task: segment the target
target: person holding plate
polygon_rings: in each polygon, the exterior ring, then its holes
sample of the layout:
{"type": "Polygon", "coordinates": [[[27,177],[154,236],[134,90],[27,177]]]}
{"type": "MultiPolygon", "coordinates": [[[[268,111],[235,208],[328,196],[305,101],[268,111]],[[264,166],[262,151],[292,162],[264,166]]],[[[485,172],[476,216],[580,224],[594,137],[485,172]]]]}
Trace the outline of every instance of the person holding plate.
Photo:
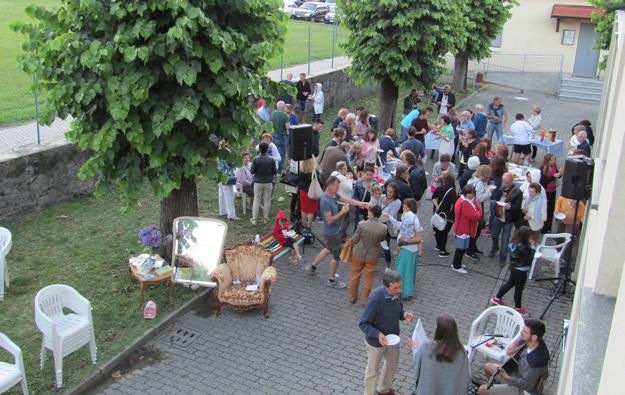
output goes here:
{"type": "Polygon", "coordinates": [[[359,322],[359,327],[364,334],[367,353],[367,365],[364,380],[365,388],[364,395],[384,394],[393,395],[398,393],[392,388],[392,381],[398,365],[399,357],[399,320],[405,320],[410,323],[415,315],[409,311],[404,311],[403,303],[400,297],[402,286],[402,277],[398,272],[389,269],[384,272],[382,280],[383,286],[376,288],[369,296],[359,322]],[[381,373],[380,366],[383,358],[384,362],[381,373]],[[377,379],[381,376],[381,382],[377,379]]]}

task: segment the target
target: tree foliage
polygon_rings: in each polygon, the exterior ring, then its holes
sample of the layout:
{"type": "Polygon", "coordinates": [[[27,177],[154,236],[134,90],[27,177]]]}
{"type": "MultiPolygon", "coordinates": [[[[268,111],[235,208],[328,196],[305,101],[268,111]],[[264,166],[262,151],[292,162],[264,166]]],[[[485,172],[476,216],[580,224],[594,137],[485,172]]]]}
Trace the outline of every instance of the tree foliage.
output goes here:
{"type": "Polygon", "coordinates": [[[514,5],[519,3],[515,0],[465,0],[465,3],[469,10],[464,15],[463,27],[466,32],[466,40],[463,46],[456,52],[474,60],[484,59],[490,56],[491,52],[491,43],[502,30],[505,23],[511,16],[511,10],[514,5]]]}
{"type": "Polygon", "coordinates": [[[463,1],[453,0],[351,0],[342,4],[343,25],[348,28],[348,36],[342,45],[352,59],[350,73],[358,81],[365,83],[372,78],[379,81],[389,78],[396,86],[419,85],[426,87],[443,72],[444,55],[449,51],[461,45],[465,37],[465,32],[457,29],[463,10],[463,1]]]}
{"type": "MultiPolygon", "coordinates": [[[[597,13],[592,14],[592,21],[596,23],[595,31],[598,35],[595,40],[595,49],[602,50],[609,50],[611,39],[612,31],[615,15],[615,11],[618,7],[622,8],[625,7],[625,2],[622,0],[590,0],[590,3],[594,6],[605,10],[605,14],[597,13]]],[[[605,69],[607,65],[607,57],[604,57],[600,64],[600,69],[605,69]]]]}
{"type": "Polygon", "coordinates": [[[464,14],[461,28],[466,32],[466,39],[461,47],[457,48],[455,55],[452,89],[457,90],[462,90],[466,89],[466,82],[468,67],[468,61],[472,59],[480,60],[489,57],[491,52],[491,41],[502,31],[504,23],[511,17],[511,8],[518,2],[514,0],[466,0],[465,3],[467,10],[464,14]]]}
{"type": "Polygon", "coordinates": [[[25,70],[37,78],[46,102],[46,118],[49,123],[57,116],[64,118],[71,113],[75,120],[66,136],[84,150],[93,150],[93,155],[81,168],[80,177],[98,179],[97,191],[114,186],[127,206],[136,201],[142,184],[147,180],[158,198],[163,199],[197,176],[218,176],[214,158],[227,154],[217,146],[221,139],[234,143],[247,141],[247,137],[261,131],[261,125],[249,105],[248,95],[259,97],[265,95],[265,88],[272,85],[266,76],[268,60],[280,51],[286,27],[286,15],[280,10],[281,2],[277,0],[128,0],[64,0],[59,8],[28,7],[27,12],[36,22],[15,24],[14,29],[27,35],[20,60],[25,70]]]}

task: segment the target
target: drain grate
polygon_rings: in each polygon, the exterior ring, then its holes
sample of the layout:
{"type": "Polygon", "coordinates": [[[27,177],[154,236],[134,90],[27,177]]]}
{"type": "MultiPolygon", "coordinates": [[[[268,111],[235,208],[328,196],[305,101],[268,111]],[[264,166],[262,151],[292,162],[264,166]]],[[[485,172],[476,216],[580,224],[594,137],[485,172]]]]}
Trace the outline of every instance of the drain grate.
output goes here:
{"type": "Polygon", "coordinates": [[[192,330],[186,328],[174,327],[167,336],[167,338],[171,345],[177,346],[183,348],[187,348],[191,344],[199,337],[199,333],[192,330]]]}

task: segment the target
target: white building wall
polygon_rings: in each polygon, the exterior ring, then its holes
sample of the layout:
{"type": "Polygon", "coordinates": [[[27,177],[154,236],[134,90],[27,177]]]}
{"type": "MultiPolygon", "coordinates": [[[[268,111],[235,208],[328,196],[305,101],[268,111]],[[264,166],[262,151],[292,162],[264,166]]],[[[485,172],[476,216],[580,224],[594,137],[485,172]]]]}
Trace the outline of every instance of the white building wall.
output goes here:
{"type": "MultiPolygon", "coordinates": [[[[580,28],[581,20],[569,19],[561,20],[558,33],[556,32],[557,18],[551,18],[552,9],[554,4],[580,5],[590,6],[589,2],[584,0],[519,0],[519,4],[512,9],[512,16],[503,27],[501,48],[493,49],[493,53],[512,54],[564,55],[563,72],[572,74],[580,28]],[[562,33],[564,29],[576,31],[574,45],[562,45],[562,33]]],[[[541,62],[537,59],[533,59],[536,63],[541,62]]]]}

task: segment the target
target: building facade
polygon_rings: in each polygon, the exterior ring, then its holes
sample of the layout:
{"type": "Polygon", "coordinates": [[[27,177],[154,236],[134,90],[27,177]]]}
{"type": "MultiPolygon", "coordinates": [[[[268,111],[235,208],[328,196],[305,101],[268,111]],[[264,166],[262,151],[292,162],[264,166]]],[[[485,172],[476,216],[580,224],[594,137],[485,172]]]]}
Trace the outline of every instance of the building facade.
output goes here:
{"type": "MultiPolygon", "coordinates": [[[[562,60],[560,66],[563,73],[581,77],[596,77],[600,53],[593,48],[595,35],[594,31],[595,25],[590,19],[592,12],[601,12],[590,5],[588,1],[582,0],[519,0],[519,4],[512,9],[512,17],[505,23],[502,33],[492,42],[493,54],[524,55],[560,56],[562,60]]],[[[533,57],[532,62],[541,64],[544,71],[552,71],[556,66],[557,60],[545,61],[533,57]]],[[[524,65],[531,70],[532,65],[524,65]]]]}
{"type": "Polygon", "coordinates": [[[561,370],[558,394],[593,394],[608,395],[625,393],[622,382],[623,366],[623,354],[625,346],[625,255],[622,250],[625,245],[625,206],[622,198],[625,194],[625,112],[625,11],[618,11],[616,15],[609,56],[594,148],[595,166],[591,203],[584,224],[584,231],[577,263],[577,283],[561,370]]]}

